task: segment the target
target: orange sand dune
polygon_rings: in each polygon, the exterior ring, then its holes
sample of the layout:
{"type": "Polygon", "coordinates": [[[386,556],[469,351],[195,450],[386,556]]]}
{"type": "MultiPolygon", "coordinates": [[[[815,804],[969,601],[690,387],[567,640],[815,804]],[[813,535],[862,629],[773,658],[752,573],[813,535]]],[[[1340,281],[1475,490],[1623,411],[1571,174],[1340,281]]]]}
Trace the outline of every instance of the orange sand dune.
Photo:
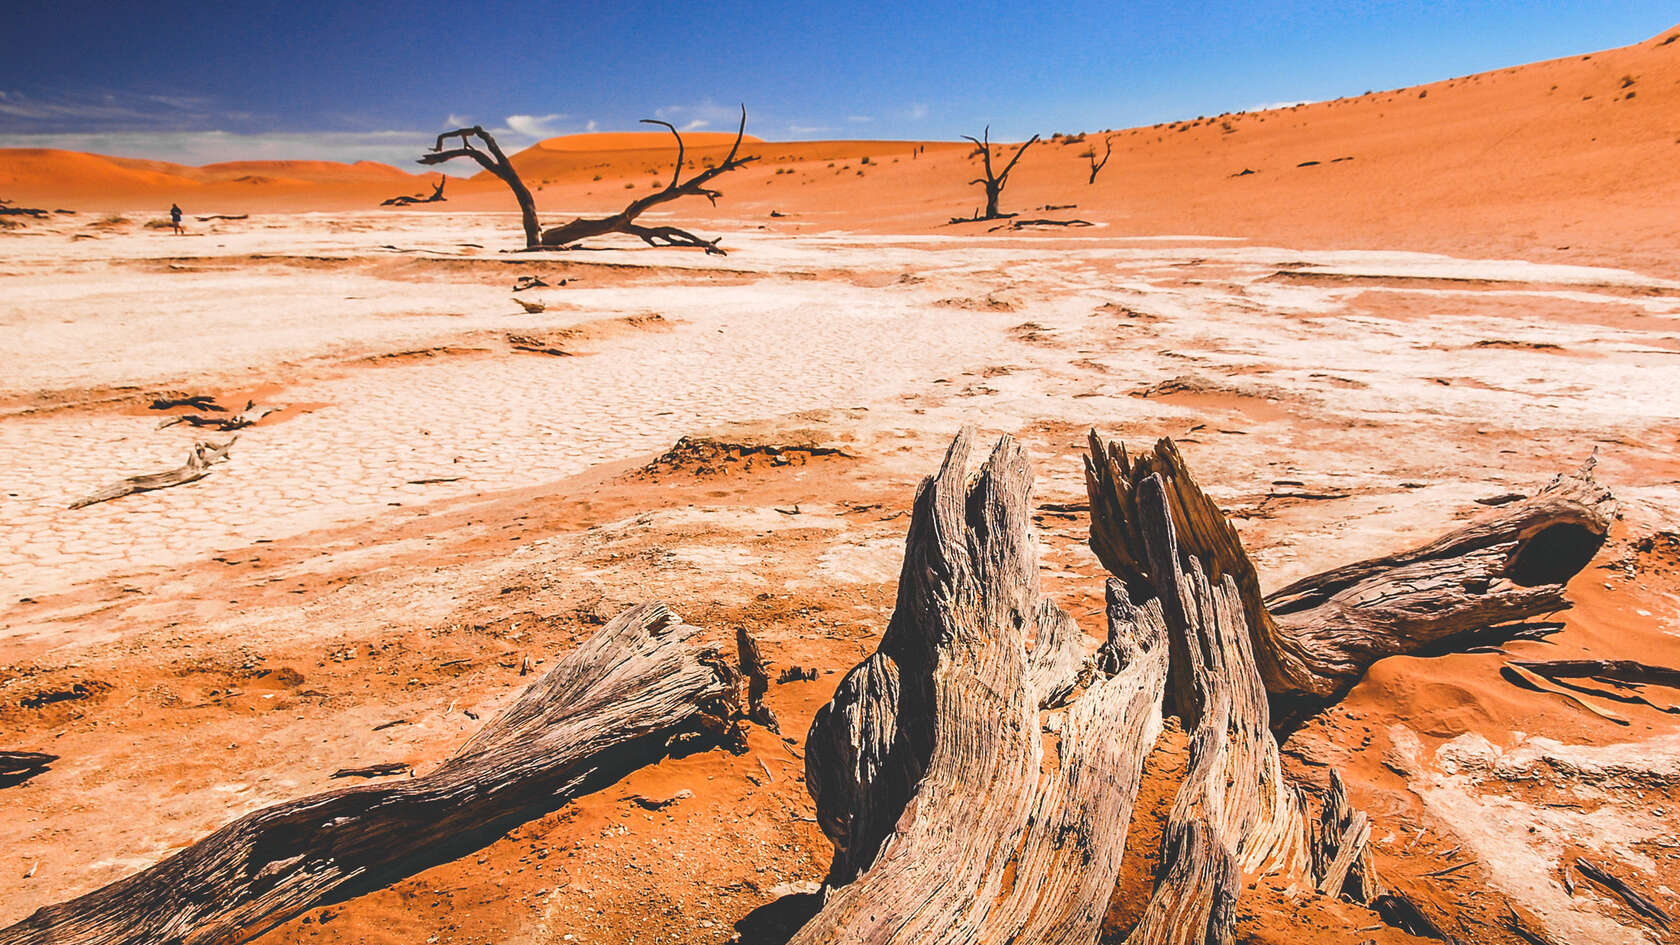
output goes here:
{"type": "MultiPolygon", "coordinates": [[[[1034,146],[1018,166],[1002,204],[1027,216],[1074,216],[1105,226],[1081,235],[1223,235],[1305,247],[1396,248],[1638,265],[1680,273],[1670,249],[1680,241],[1680,174],[1680,45],[1673,30],[1633,46],[1309,105],[1047,140],[1034,146]],[[1087,182],[1089,148],[1112,144],[1114,154],[1093,185],[1087,182]]],[[[972,213],[981,201],[967,144],[870,141],[752,142],[758,161],[716,182],[724,195],[716,209],[694,200],[668,208],[702,227],[779,214],[775,226],[794,232],[807,228],[949,233],[948,218],[972,213]]],[[[313,162],[247,162],[198,168],[55,151],[0,150],[0,198],[93,210],[184,200],[252,208],[337,210],[374,207],[387,196],[424,190],[426,181],[391,167],[313,162]]],[[[516,153],[514,162],[535,192],[546,222],[621,208],[628,198],[668,181],[676,149],[665,131],[555,137],[516,153]]],[[[441,211],[515,209],[504,186],[484,173],[451,184],[441,211]]],[[[720,131],[685,135],[693,168],[720,159],[733,136],[720,131]]]]}
{"type": "Polygon", "coordinates": [[[25,205],[48,205],[95,211],[196,204],[189,213],[211,206],[244,209],[310,209],[317,199],[337,205],[358,204],[376,193],[386,196],[426,189],[422,177],[377,162],[361,161],[352,164],[324,161],[244,161],[213,164],[200,167],[48,149],[0,149],[0,196],[25,205]]]}
{"type": "MultiPolygon", "coordinates": [[[[603,152],[671,147],[672,139],[667,131],[585,133],[551,138],[539,142],[529,150],[565,152],[603,152]]],[[[692,131],[684,133],[683,140],[690,147],[699,148],[730,145],[735,139],[734,133],[692,131]]],[[[747,143],[758,144],[763,140],[747,134],[743,140],[747,143]]]]}

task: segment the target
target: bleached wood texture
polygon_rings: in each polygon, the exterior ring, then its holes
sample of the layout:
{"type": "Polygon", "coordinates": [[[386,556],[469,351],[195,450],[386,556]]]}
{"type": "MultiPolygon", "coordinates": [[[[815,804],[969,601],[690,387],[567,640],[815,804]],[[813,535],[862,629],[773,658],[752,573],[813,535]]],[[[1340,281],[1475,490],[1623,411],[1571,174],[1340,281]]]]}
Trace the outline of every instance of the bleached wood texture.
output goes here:
{"type": "Polygon", "coordinates": [[[739,703],[736,674],[719,652],[693,644],[697,631],[660,604],[640,605],[619,615],[526,690],[450,758],[422,777],[355,786],[276,805],[245,815],[152,867],[73,900],[43,908],[0,932],[0,945],[134,945],[141,943],[220,945],[246,941],[310,908],[360,895],[484,845],[518,824],[543,814],[665,755],[675,745],[693,749],[735,739],[739,703]]]}
{"type": "Polygon", "coordinates": [[[1299,792],[1283,781],[1263,684],[1254,662],[1248,620],[1237,583],[1228,571],[1213,578],[1201,546],[1180,542],[1162,474],[1133,466],[1126,483],[1133,511],[1127,543],[1148,570],[1115,573],[1120,590],[1133,600],[1161,608],[1171,657],[1185,662],[1172,670],[1167,696],[1189,733],[1189,762],[1163,831],[1161,855],[1151,898],[1126,941],[1131,945],[1226,943],[1234,940],[1235,906],[1245,868],[1301,871],[1305,865],[1305,815],[1299,792]]]}
{"type": "Polygon", "coordinates": [[[802,944],[836,942],[1094,942],[1116,881],[1144,758],[1159,732],[1166,657],[1160,609],[1135,606],[1121,594],[1110,601],[1108,640],[1095,657],[1090,685],[1066,712],[1053,756],[1044,764],[1036,683],[1061,692],[1070,671],[1067,618],[1039,593],[1036,540],[1029,517],[1030,470],[1020,446],[1004,437],[972,480],[964,475],[973,433],[964,430],[953,443],[938,473],[922,483],[914,505],[895,610],[877,651],[852,670],[814,720],[807,743],[806,772],[821,824],[837,847],[825,906],[791,941],[802,944]],[[1027,653],[1030,638],[1050,649],[1037,661],[1027,653]]]}
{"type": "Polygon", "coordinates": [[[1150,472],[1161,472],[1180,541],[1200,552],[1212,578],[1231,575],[1248,614],[1255,658],[1274,706],[1274,724],[1280,726],[1342,696],[1378,658],[1450,647],[1455,639],[1473,634],[1484,643],[1486,628],[1568,608],[1563,586],[1590,561],[1604,541],[1615,506],[1609,490],[1592,478],[1592,460],[1574,473],[1561,474],[1532,497],[1512,504],[1419,547],[1321,572],[1263,597],[1257,575],[1233,527],[1194,481],[1172,441],[1164,438],[1149,452],[1130,458],[1120,444],[1106,443],[1093,432],[1086,476],[1092,500],[1092,547],[1112,573],[1131,573],[1146,581],[1149,573],[1128,523],[1137,514],[1130,484],[1150,472]]]}

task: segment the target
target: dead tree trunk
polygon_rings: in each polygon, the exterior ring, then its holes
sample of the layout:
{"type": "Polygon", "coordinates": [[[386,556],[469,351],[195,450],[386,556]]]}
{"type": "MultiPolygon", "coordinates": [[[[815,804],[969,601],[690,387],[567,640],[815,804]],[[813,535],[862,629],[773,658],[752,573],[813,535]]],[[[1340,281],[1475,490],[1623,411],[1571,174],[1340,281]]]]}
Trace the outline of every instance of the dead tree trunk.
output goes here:
{"type": "Polygon", "coordinates": [[[1093,432],[1086,471],[1092,518],[1091,547],[1113,574],[1148,576],[1148,564],[1131,525],[1138,513],[1124,469],[1160,472],[1181,541],[1194,541],[1212,575],[1233,577],[1248,615],[1255,658],[1273,705],[1273,726],[1279,730],[1346,693],[1372,663],[1386,656],[1434,651],[1474,637],[1474,642],[1525,635],[1531,629],[1515,622],[1568,608],[1563,586],[1590,561],[1603,542],[1614,510],[1611,493],[1591,477],[1592,460],[1573,474],[1561,474],[1537,494],[1415,549],[1317,573],[1263,598],[1255,570],[1230,523],[1193,480],[1173,442],[1164,439],[1150,452],[1129,460],[1122,446],[1104,442],[1093,432]]]}
{"type": "Polygon", "coordinates": [[[965,135],[961,137],[974,143],[975,149],[969,157],[981,156],[984,177],[972,180],[969,184],[980,184],[985,188],[986,202],[984,215],[976,215],[972,220],[979,221],[1004,219],[1015,215],[999,213],[999,200],[1011,172],[1027,148],[1040,139],[1036,134],[1018,148],[1001,173],[994,173],[990,149],[988,124],[981,140],[965,135]]]}
{"type": "Polygon", "coordinates": [[[644,118],[643,123],[665,126],[676,137],[678,150],[671,183],[663,189],[633,202],[617,214],[600,218],[577,218],[566,224],[541,233],[541,246],[552,248],[565,247],[586,239],[612,233],[623,233],[635,236],[652,246],[659,245],[702,248],[708,255],[727,255],[718,245],[719,239],[705,240],[687,231],[671,226],[643,226],[635,222],[640,215],[655,206],[686,196],[705,196],[714,206],[721,193],[705,186],[711,179],[756,160],[756,156],[737,157],[744,135],[746,113],[743,105],[737,137],[723,162],[699,172],[686,181],[682,180],[685,150],[681,135],[671,123],[644,118]]]}
{"type": "Polygon", "coordinates": [[[923,483],[916,497],[895,610],[878,650],[851,671],[811,724],[805,766],[820,825],[835,844],[828,902],[792,942],[1093,942],[1115,885],[1144,758],[1158,733],[1166,657],[1160,615],[1116,599],[1109,613],[1110,630],[1085,694],[1068,710],[1055,758],[1044,772],[1037,709],[1072,689],[1082,661],[1068,658],[1079,641],[1071,620],[1039,592],[1036,543],[1030,519],[1030,473],[1021,447],[1005,437],[970,483],[965,472],[972,434],[966,430],[954,441],[938,473],[923,483]]]}
{"type": "Polygon", "coordinates": [[[1237,583],[1229,572],[1218,570],[1195,532],[1181,531],[1169,498],[1173,487],[1164,474],[1143,463],[1129,464],[1122,453],[1114,476],[1100,481],[1107,494],[1092,491],[1092,507],[1123,504],[1132,511],[1121,533],[1104,533],[1137,554],[1112,570],[1116,578],[1111,593],[1162,613],[1169,653],[1168,705],[1189,732],[1189,763],[1163,832],[1161,858],[1151,899],[1127,941],[1131,945],[1230,943],[1234,935],[1236,899],[1244,873],[1280,871],[1304,875],[1307,865],[1305,805],[1298,790],[1284,781],[1263,683],[1250,644],[1249,621],[1237,583]]]}
{"type": "Polygon", "coordinates": [[[1105,152],[1099,162],[1093,146],[1083,156],[1088,158],[1090,166],[1088,185],[1093,184],[1100,171],[1106,166],[1112,153],[1112,137],[1105,137],[1105,152]]]}
{"type": "Polygon", "coordinates": [[[312,907],[360,895],[478,848],[519,824],[606,785],[680,746],[689,750],[739,739],[737,676],[717,651],[692,645],[696,632],[661,605],[641,605],[618,616],[531,686],[449,759],[423,777],[329,791],[248,814],[148,869],[66,903],[45,907],[0,933],[0,945],[105,945],[151,943],[221,945],[246,941],[312,907]]]}
{"type": "MultiPolygon", "coordinates": [[[[438,135],[433,149],[420,157],[417,162],[427,165],[434,165],[460,157],[469,157],[506,183],[514,195],[520,208],[527,249],[540,245],[541,232],[533,196],[493,137],[478,125],[438,135]],[[444,151],[444,142],[450,138],[460,138],[460,147],[444,151]],[[474,136],[483,142],[484,150],[474,147],[471,140],[474,136]]],[[[441,181],[436,192],[441,199],[442,186],[441,181]]]]}

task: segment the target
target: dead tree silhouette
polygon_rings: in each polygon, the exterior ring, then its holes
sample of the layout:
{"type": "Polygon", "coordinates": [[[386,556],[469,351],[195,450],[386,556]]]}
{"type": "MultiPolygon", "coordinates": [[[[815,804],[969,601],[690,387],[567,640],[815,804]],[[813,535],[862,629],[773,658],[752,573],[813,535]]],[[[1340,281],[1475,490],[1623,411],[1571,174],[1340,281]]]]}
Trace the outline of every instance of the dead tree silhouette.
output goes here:
{"type": "Polygon", "coordinates": [[[994,173],[990,148],[988,124],[980,140],[967,135],[961,136],[974,144],[975,148],[970,157],[978,156],[982,158],[984,177],[972,180],[969,184],[980,184],[985,188],[986,196],[985,213],[971,218],[977,221],[1004,219],[1015,215],[999,212],[999,199],[1010,174],[1028,147],[1039,140],[1039,136],[1035,135],[1019,147],[1001,173],[994,173]]]}
{"type": "Polygon", "coordinates": [[[757,156],[738,157],[744,134],[746,111],[743,104],[736,138],[728,154],[721,163],[705,169],[685,181],[681,179],[685,149],[680,133],[671,123],[654,119],[644,119],[643,123],[660,125],[668,129],[677,140],[677,155],[671,183],[661,190],[633,202],[617,214],[599,218],[578,218],[542,233],[540,242],[544,248],[561,248],[591,237],[617,232],[633,235],[654,246],[663,245],[701,248],[708,254],[727,255],[718,245],[719,238],[708,240],[674,226],[643,226],[635,223],[636,217],[654,206],[686,196],[704,196],[714,205],[721,193],[705,186],[714,178],[756,160],[757,156]]]}

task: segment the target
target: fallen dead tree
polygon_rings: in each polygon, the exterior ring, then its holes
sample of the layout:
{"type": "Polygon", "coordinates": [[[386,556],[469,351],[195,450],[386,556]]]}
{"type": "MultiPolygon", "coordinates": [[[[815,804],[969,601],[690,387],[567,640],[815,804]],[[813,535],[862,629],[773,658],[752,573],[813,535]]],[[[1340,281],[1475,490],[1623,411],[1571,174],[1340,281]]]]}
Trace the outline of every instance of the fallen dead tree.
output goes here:
{"type": "Polygon", "coordinates": [[[180,467],[156,473],[134,475],[99,490],[71,504],[69,508],[73,510],[140,492],[172,487],[196,481],[208,476],[214,464],[226,461],[229,450],[237,436],[220,445],[203,442],[195,443],[185,463],[180,467]]]}
{"type": "Polygon", "coordinates": [[[737,674],[718,651],[694,645],[696,630],[659,604],[637,606],[619,615],[527,689],[448,760],[421,777],[336,790],[277,805],[246,815],[154,866],[74,900],[43,908],[0,933],[0,945],[159,943],[218,945],[246,941],[314,906],[348,899],[476,849],[515,826],[606,785],[674,750],[689,751],[739,740],[737,674]]]}
{"type": "Polygon", "coordinates": [[[649,118],[642,122],[666,127],[677,140],[677,155],[671,183],[664,188],[636,200],[617,213],[600,218],[575,218],[567,223],[544,231],[539,224],[533,196],[491,134],[476,126],[439,134],[433,149],[420,157],[421,164],[433,165],[461,157],[471,158],[505,182],[514,194],[521,211],[527,251],[569,248],[583,240],[618,232],[637,237],[652,246],[697,247],[712,255],[726,255],[717,238],[707,240],[675,226],[646,226],[636,222],[638,217],[653,207],[687,196],[705,196],[714,206],[721,193],[706,186],[714,178],[758,159],[754,156],[739,156],[747,114],[743,105],[737,136],[725,159],[683,180],[685,148],[680,134],[673,124],[649,118]],[[449,138],[459,139],[459,146],[445,151],[444,144],[449,138]],[[484,147],[474,146],[475,139],[484,147]]]}
{"type": "Polygon", "coordinates": [[[669,226],[644,226],[635,222],[640,215],[655,206],[687,196],[703,196],[714,205],[721,193],[706,186],[714,178],[758,159],[754,156],[738,157],[744,134],[746,112],[743,104],[736,139],[724,160],[699,172],[686,180],[682,179],[685,148],[680,134],[671,123],[645,118],[644,123],[660,125],[668,129],[677,140],[677,154],[671,183],[664,188],[634,201],[617,214],[599,218],[576,218],[566,224],[546,230],[541,235],[542,247],[563,248],[587,239],[613,233],[622,233],[635,236],[652,246],[701,247],[708,255],[727,255],[718,245],[720,238],[707,240],[680,228],[669,226]]]}
{"type": "Polygon", "coordinates": [[[1088,227],[1095,226],[1092,222],[1077,218],[1069,219],[1035,218],[1031,219],[1013,219],[1008,222],[988,229],[988,232],[997,232],[1001,230],[1019,230],[1043,227],[1088,227]]]}
{"type": "Polygon", "coordinates": [[[38,208],[30,208],[14,206],[11,200],[0,199],[0,216],[16,215],[21,216],[29,216],[37,218],[45,218],[49,216],[49,211],[38,208]]]}
{"type": "MultiPolygon", "coordinates": [[[[229,417],[210,417],[194,414],[185,414],[168,417],[159,422],[156,428],[161,429],[183,423],[200,428],[207,428],[227,432],[243,429],[253,425],[279,408],[271,406],[258,407],[253,401],[248,401],[245,407],[239,414],[229,417]]],[[[209,409],[226,413],[226,408],[211,403],[209,409]]]]}
{"type": "Polygon", "coordinates": [[[1231,524],[1194,481],[1172,441],[1163,439],[1152,451],[1129,459],[1124,449],[1092,434],[1086,481],[1092,498],[1092,548],[1112,573],[1148,572],[1128,522],[1138,514],[1126,481],[1161,472],[1173,518],[1182,535],[1192,536],[1214,574],[1231,575],[1244,601],[1256,662],[1273,705],[1274,728],[1282,729],[1346,693],[1371,664],[1386,656],[1435,652],[1525,636],[1534,629],[1521,621],[1568,608],[1563,586],[1593,558],[1605,539],[1615,505],[1609,491],[1591,477],[1592,460],[1574,473],[1560,474],[1541,491],[1416,548],[1315,574],[1262,596],[1257,574],[1231,524]]]}
{"type": "Polygon", "coordinates": [[[422,203],[442,202],[446,200],[443,193],[447,177],[441,174],[439,180],[434,186],[433,192],[429,196],[423,195],[402,195],[386,199],[381,202],[381,206],[404,206],[422,203]]]}

